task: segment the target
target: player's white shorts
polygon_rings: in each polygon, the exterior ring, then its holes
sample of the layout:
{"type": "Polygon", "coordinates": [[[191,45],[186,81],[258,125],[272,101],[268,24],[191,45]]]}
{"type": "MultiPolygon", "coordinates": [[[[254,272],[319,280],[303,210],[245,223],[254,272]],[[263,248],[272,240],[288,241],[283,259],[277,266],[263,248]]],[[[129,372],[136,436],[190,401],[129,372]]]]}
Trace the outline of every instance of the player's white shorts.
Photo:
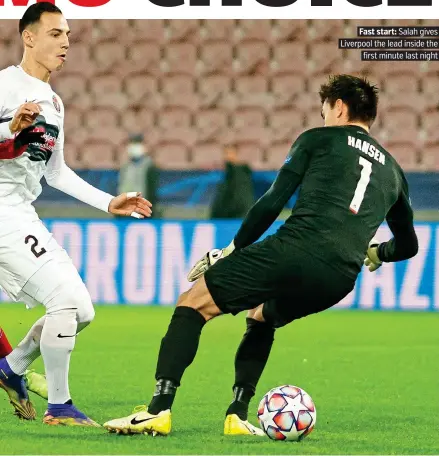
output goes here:
{"type": "Polygon", "coordinates": [[[81,281],[78,273],[66,251],[60,246],[35,213],[24,211],[21,215],[12,213],[8,219],[0,216],[0,285],[14,301],[24,301],[29,308],[36,305],[64,281],[72,282],[77,280],[81,281]],[[32,276],[43,268],[47,271],[42,282],[39,274],[39,283],[32,283],[32,276]]]}

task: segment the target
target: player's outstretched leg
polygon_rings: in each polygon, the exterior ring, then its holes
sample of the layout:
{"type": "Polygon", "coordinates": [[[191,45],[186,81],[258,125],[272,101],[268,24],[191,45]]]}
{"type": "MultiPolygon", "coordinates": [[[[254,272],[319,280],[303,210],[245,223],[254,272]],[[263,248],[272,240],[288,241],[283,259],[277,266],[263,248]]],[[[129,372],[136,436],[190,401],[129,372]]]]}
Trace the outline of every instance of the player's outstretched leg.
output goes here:
{"type": "Polygon", "coordinates": [[[33,420],[36,416],[36,412],[30,400],[26,389],[25,378],[23,374],[27,366],[26,362],[32,363],[35,358],[39,355],[39,343],[44,317],[35,323],[23,341],[19,344],[15,350],[6,349],[10,345],[3,332],[0,339],[2,342],[2,352],[3,356],[0,360],[0,387],[5,390],[9,397],[10,402],[19,418],[27,420],[33,420]],[[23,351],[27,354],[23,362],[18,361],[23,351]]]}
{"type": "Polygon", "coordinates": [[[42,301],[46,308],[46,318],[41,336],[41,352],[45,366],[48,388],[48,407],[43,419],[44,423],[50,425],[77,426],[87,426],[98,427],[99,425],[77,409],[72,403],[69,387],[69,369],[71,354],[74,349],[79,322],[82,328],[94,319],[94,311],[89,294],[81,280],[71,285],[58,285],[42,301]]]}
{"type": "Polygon", "coordinates": [[[171,430],[171,409],[176,393],[185,370],[192,362],[196,354],[202,329],[207,321],[222,313],[214,303],[205,283],[204,278],[200,278],[195,284],[192,289],[182,295],[178,302],[166,334],[161,343],[156,372],[156,390],[147,408],[141,409],[126,417],[109,421],[103,425],[111,432],[119,432],[125,434],[143,433],[165,435],[169,434],[171,430]]]}
{"type": "Polygon", "coordinates": [[[33,300],[42,303],[46,308],[46,316],[37,322],[23,341],[8,357],[12,371],[20,375],[25,375],[27,370],[35,358],[41,354],[45,365],[47,381],[47,394],[44,390],[45,384],[37,382],[45,380],[34,375],[28,371],[26,376],[30,388],[42,396],[48,394],[48,408],[42,422],[51,425],[80,426],[98,426],[95,422],[74,407],[71,399],[68,382],[69,365],[71,353],[74,347],[77,332],[87,326],[94,319],[94,311],[90,296],[78,274],[71,262],[48,261],[28,281],[23,289],[24,294],[33,300]]]}
{"type": "MultiPolygon", "coordinates": [[[[56,303],[53,306],[49,305],[41,338],[41,351],[45,365],[48,387],[48,408],[43,419],[44,423],[50,425],[77,426],[89,426],[98,427],[99,425],[82,413],[74,406],[70,395],[68,378],[71,353],[75,344],[77,325],[77,309],[64,306],[58,309],[56,303]]],[[[61,298],[66,297],[61,294],[61,298]]],[[[63,298],[59,302],[64,302],[63,298]]],[[[71,305],[76,305],[73,301],[71,305]]]]}
{"type": "Polygon", "coordinates": [[[270,324],[256,319],[262,315],[259,309],[250,312],[246,320],[247,329],[240,344],[235,357],[235,382],[233,387],[234,399],[227,409],[224,430],[224,435],[252,435],[263,436],[264,434],[260,428],[252,425],[248,420],[248,410],[250,402],[255,393],[256,387],[264,369],[269,356],[274,339],[275,328],[270,324]]]}

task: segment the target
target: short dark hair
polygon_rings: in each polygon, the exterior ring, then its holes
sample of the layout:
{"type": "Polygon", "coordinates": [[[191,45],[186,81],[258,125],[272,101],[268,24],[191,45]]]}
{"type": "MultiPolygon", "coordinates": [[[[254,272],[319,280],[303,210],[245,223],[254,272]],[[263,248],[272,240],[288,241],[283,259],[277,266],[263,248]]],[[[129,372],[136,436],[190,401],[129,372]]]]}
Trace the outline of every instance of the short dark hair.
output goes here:
{"type": "Polygon", "coordinates": [[[322,104],[326,101],[333,107],[339,98],[348,106],[350,121],[359,121],[367,123],[370,127],[374,121],[377,115],[378,99],[378,90],[377,86],[373,85],[364,77],[358,77],[350,75],[343,74],[339,75],[333,75],[329,77],[329,81],[321,86],[319,93],[322,104]]]}
{"type": "Polygon", "coordinates": [[[28,7],[23,16],[19,22],[19,30],[20,36],[28,26],[39,22],[43,13],[55,13],[62,14],[62,12],[55,4],[48,2],[40,2],[32,5],[28,7]]]}

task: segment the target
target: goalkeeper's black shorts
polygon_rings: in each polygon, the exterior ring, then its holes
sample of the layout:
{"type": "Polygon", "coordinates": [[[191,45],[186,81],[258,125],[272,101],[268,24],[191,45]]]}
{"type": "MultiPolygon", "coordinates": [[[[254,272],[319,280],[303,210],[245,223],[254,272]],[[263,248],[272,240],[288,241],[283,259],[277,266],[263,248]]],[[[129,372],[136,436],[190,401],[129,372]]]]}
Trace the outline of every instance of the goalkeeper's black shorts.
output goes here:
{"type": "Polygon", "coordinates": [[[332,307],[353,290],[356,280],[342,274],[299,247],[272,234],[262,241],[235,252],[213,265],[204,275],[207,287],[215,303],[223,313],[235,315],[242,311],[253,309],[264,303],[263,312],[265,320],[278,328],[294,320],[332,307]]]}

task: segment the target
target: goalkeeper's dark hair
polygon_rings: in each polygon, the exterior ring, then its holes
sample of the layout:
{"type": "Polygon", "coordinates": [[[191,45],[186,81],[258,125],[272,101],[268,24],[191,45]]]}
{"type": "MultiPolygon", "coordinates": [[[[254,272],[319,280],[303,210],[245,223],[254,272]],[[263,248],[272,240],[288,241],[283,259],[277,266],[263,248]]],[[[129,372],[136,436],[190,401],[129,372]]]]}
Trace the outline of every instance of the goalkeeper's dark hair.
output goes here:
{"type": "Polygon", "coordinates": [[[48,2],[40,2],[29,6],[22,17],[19,22],[19,30],[20,36],[25,29],[31,25],[35,24],[39,22],[43,13],[51,13],[62,14],[62,12],[57,6],[52,3],[48,2]]]}
{"type": "Polygon", "coordinates": [[[378,98],[378,90],[377,86],[373,85],[365,78],[342,74],[343,75],[334,75],[330,76],[328,82],[322,85],[319,92],[322,104],[326,101],[333,107],[339,98],[348,106],[349,121],[353,122],[356,121],[363,122],[371,126],[377,116],[378,98]]]}

